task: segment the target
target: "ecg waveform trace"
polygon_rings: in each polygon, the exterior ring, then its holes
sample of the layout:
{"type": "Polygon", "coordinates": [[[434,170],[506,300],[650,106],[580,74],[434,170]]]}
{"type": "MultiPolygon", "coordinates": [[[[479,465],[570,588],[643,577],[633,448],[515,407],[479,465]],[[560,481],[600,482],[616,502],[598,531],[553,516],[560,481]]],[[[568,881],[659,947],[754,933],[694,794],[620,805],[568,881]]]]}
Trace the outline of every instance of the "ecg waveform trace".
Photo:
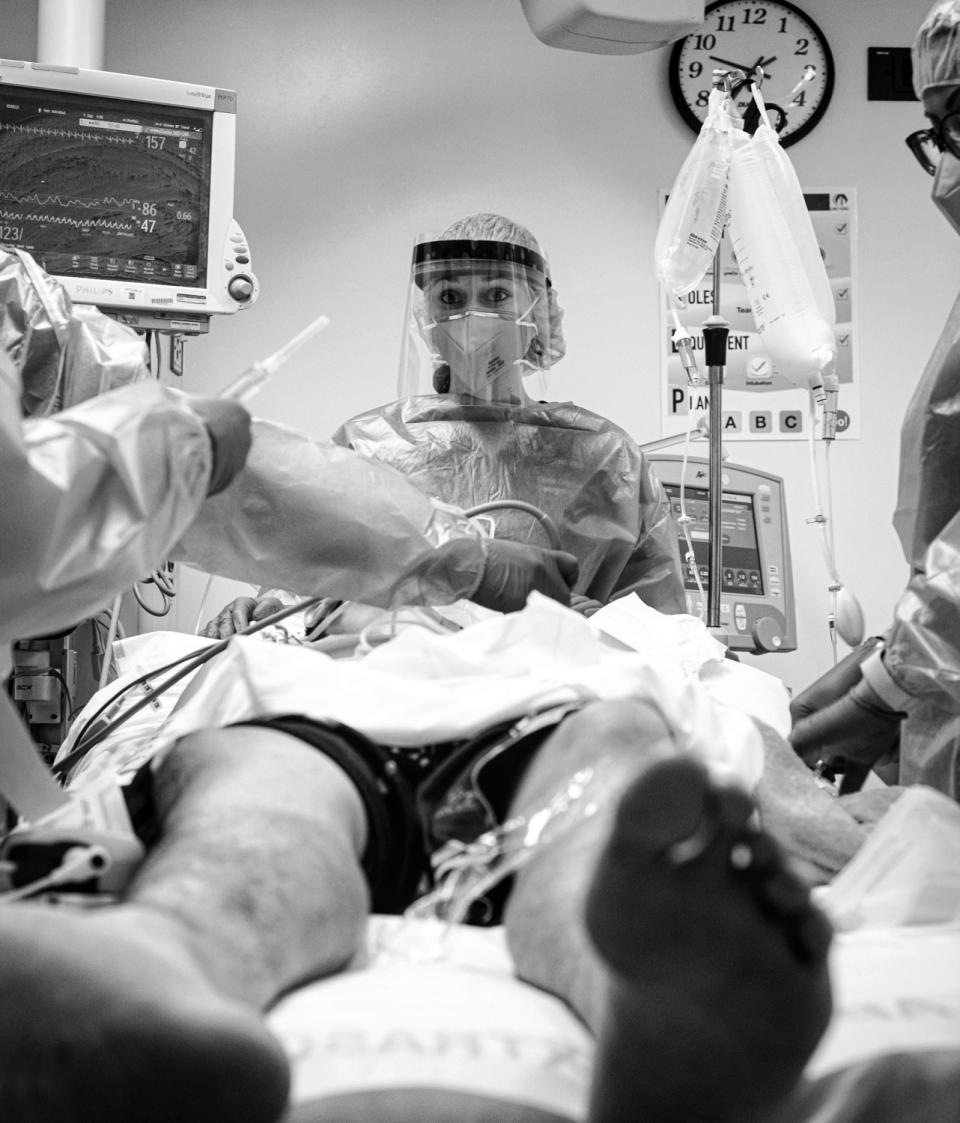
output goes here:
{"type": "Polygon", "coordinates": [[[107,144],[138,147],[139,143],[135,137],[127,136],[117,132],[105,130],[86,130],[59,128],[49,128],[17,123],[7,123],[0,121],[0,133],[7,132],[25,134],[55,141],[68,140],[76,140],[97,145],[107,144]]]}
{"type": "Polygon", "coordinates": [[[106,196],[102,198],[88,199],[77,197],[64,197],[58,194],[42,195],[38,192],[23,194],[0,190],[0,200],[20,204],[35,204],[39,207],[58,206],[65,209],[74,208],[102,211],[111,208],[118,210],[131,209],[136,212],[144,210],[145,201],[139,197],[117,198],[113,196],[106,196]]]}
{"type": "Polygon", "coordinates": [[[136,227],[133,222],[96,217],[86,218],[74,218],[69,215],[27,214],[0,207],[0,221],[12,223],[41,223],[45,225],[53,225],[66,226],[79,231],[93,228],[99,230],[111,230],[121,233],[135,233],[136,227]]]}

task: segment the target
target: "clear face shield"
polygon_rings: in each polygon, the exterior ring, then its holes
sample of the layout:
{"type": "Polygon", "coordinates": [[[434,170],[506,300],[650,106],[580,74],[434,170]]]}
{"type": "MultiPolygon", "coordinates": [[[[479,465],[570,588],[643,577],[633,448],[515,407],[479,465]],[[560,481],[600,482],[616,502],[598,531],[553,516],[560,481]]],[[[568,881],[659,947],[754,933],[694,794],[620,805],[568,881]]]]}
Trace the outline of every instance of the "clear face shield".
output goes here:
{"type": "Polygon", "coordinates": [[[546,396],[545,376],[550,364],[548,298],[549,281],[543,256],[525,247],[506,242],[467,239],[447,240],[422,240],[415,245],[405,320],[398,389],[401,397],[448,394],[470,402],[515,404],[546,396]]]}

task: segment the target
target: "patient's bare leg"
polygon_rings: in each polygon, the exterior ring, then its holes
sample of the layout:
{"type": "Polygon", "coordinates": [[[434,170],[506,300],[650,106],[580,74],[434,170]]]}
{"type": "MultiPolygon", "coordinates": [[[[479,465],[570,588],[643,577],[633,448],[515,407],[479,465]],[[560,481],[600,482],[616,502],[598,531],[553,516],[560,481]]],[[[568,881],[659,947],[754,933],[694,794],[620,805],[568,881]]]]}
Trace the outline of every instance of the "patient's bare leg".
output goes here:
{"type": "Polygon", "coordinates": [[[15,904],[0,911],[0,1118],[26,1123],[197,1123],[223,1119],[262,1123],[280,1117],[288,1092],[288,1065],[279,1046],[263,1027],[259,1011],[285,989],[305,978],[335,971],[352,955],[366,914],[367,897],[358,862],[366,830],[361,802],[341,771],[324,756],[285,734],[260,728],[242,727],[198,733],[181,742],[159,768],[156,787],[163,832],[121,904],[88,911],[37,904],[15,904]]]}
{"type": "Polygon", "coordinates": [[[775,1120],[775,1106],[795,1083],[830,1014],[829,986],[824,964],[830,931],[826,921],[810,907],[807,890],[786,867],[772,839],[747,829],[753,803],[739,790],[715,791],[695,761],[676,758],[668,730],[653,709],[632,702],[596,705],[567,721],[539,754],[519,794],[515,811],[534,811],[566,770],[595,765],[611,789],[595,813],[532,861],[520,874],[507,911],[508,937],[520,975],[568,1000],[600,1036],[590,1123],[642,1120],[658,1123],[704,1118],[720,1121],[775,1120]],[[698,858],[677,866],[666,859],[672,847],[697,832],[704,822],[709,843],[698,858]],[[733,845],[744,844],[750,867],[740,871],[729,864],[733,845]]]}

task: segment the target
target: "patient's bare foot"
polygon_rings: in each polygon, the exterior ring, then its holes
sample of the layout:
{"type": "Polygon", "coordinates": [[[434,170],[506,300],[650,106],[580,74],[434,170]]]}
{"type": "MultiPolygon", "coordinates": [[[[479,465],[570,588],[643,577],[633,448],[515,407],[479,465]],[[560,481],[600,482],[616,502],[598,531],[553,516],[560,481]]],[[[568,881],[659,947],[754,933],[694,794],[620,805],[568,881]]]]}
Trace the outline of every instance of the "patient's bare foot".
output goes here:
{"type": "Polygon", "coordinates": [[[288,1095],[289,1069],[284,1055],[255,1012],[219,996],[207,983],[170,921],[159,915],[124,904],[81,913],[63,905],[17,904],[0,908],[0,1119],[25,1123],[237,1123],[271,1123],[282,1114],[288,1095]]]}
{"type": "Polygon", "coordinates": [[[787,868],[778,847],[768,835],[751,829],[752,802],[741,789],[713,787],[702,764],[687,758],[658,762],[627,790],[587,899],[587,924],[592,941],[611,972],[607,1018],[598,1043],[590,1123],[687,1123],[694,1120],[728,1123],[776,1119],[776,1107],[795,1084],[829,1020],[831,1005],[826,959],[831,933],[827,920],[811,905],[807,889],[787,868]]]}

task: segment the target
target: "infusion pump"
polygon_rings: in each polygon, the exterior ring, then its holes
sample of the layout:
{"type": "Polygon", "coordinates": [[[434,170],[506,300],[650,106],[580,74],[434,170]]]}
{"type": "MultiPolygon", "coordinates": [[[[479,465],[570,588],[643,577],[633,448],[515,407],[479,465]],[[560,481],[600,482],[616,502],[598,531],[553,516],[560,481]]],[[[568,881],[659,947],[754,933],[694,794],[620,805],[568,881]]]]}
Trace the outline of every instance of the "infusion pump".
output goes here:
{"type": "MultiPolygon", "coordinates": [[[[794,594],[784,492],[783,479],[752,468],[726,463],[721,465],[720,630],[718,638],[734,651],[757,653],[796,651],[797,637],[794,594]]],[[[682,456],[650,453],[647,461],[663,484],[676,519],[685,512],[693,548],[693,560],[688,559],[689,547],[678,522],[678,533],[688,611],[706,620],[706,597],[709,587],[709,517],[711,480],[708,460],[688,457],[685,470],[682,456]],[[704,592],[697,587],[697,572],[704,592]]]]}

